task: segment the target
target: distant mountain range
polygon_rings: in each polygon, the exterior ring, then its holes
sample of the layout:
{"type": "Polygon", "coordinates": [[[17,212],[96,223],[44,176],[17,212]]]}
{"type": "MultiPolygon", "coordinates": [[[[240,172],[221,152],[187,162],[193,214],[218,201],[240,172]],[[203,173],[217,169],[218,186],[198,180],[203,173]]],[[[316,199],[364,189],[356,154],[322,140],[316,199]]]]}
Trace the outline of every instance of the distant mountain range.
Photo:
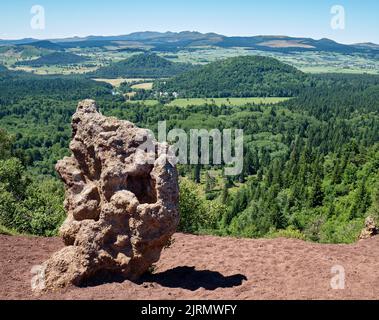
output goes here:
{"type": "Polygon", "coordinates": [[[329,39],[324,38],[319,40],[309,38],[305,38],[282,36],[254,36],[248,37],[234,36],[230,37],[214,33],[203,33],[187,31],[177,33],[173,32],[167,32],[163,33],[147,31],[132,33],[127,35],[111,36],[99,36],[77,37],[60,39],[40,40],[28,38],[17,40],[0,40],[0,45],[28,45],[42,47],[50,47],[55,50],[78,47],[94,47],[115,46],[137,48],[144,48],[148,47],[153,50],[162,51],[173,52],[187,48],[206,46],[215,46],[224,48],[237,47],[242,47],[253,50],[286,52],[301,51],[322,51],[342,53],[370,53],[379,54],[379,45],[372,43],[362,43],[349,45],[341,44],[329,39]]]}

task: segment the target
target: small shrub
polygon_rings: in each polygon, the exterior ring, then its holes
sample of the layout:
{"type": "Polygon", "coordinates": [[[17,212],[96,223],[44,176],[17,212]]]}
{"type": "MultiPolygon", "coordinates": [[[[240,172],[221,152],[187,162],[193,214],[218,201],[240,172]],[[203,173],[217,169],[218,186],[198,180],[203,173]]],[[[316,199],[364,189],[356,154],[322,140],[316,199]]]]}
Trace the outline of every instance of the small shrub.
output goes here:
{"type": "Polygon", "coordinates": [[[305,235],[298,230],[297,230],[292,227],[288,227],[287,229],[281,230],[270,230],[270,231],[267,235],[268,238],[281,238],[281,237],[285,238],[289,238],[302,240],[306,240],[306,239],[305,235]]]}
{"type": "Polygon", "coordinates": [[[17,231],[9,229],[4,226],[0,225],[0,234],[5,235],[17,235],[18,233],[17,231]]]}

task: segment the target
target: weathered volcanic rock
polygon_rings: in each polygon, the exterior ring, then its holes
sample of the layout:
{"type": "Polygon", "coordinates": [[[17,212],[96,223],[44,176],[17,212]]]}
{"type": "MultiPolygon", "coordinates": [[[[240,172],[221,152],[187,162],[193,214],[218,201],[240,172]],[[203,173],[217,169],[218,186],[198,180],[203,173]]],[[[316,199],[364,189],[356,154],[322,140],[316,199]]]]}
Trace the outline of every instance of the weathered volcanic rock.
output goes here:
{"type": "Polygon", "coordinates": [[[154,139],[152,151],[139,153],[139,148],[146,139],[142,138],[148,136],[148,130],[139,128],[129,122],[103,116],[98,111],[94,100],[85,100],[80,102],[72,120],[73,137],[70,146],[73,155],[58,162],[56,168],[65,184],[66,190],[65,208],[67,212],[67,218],[59,231],[66,246],[45,262],[45,288],[50,289],[81,284],[89,279],[105,273],[120,274],[130,279],[135,279],[148,270],[151,265],[159,259],[161,251],[175,231],[179,221],[177,170],[163,150],[167,150],[167,145],[158,143],[154,139]]]}
{"type": "Polygon", "coordinates": [[[367,217],[365,221],[365,227],[362,231],[359,237],[360,240],[367,239],[372,237],[378,234],[378,229],[373,218],[371,217],[367,217]]]}

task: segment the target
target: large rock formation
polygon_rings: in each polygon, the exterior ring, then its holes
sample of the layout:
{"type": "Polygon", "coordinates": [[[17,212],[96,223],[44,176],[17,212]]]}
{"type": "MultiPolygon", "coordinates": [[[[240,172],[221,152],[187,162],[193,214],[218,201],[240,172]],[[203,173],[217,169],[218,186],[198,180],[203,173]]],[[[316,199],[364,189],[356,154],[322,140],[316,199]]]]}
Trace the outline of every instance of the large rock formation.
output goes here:
{"type": "Polygon", "coordinates": [[[52,256],[45,264],[45,288],[49,289],[66,286],[70,284],[79,285],[90,278],[106,273],[117,273],[134,280],[149,269],[151,265],[159,259],[161,251],[175,231],[179,220],[178,207],[178,186],[176,169],[166,154],[167,146],[152,140],[152,149],[148,152],[139,152],[148,135],[148,130],[139,128],[129,122],[103,116],[98,111],[94,100],[86,100],[80,102],[72,121],[73,136],[70,146],[73,155],[58,162],[56,169],[65,183],[66,191],[65,208],[67,212],[67,218],[60,230],[66,247],[52,256]]]}

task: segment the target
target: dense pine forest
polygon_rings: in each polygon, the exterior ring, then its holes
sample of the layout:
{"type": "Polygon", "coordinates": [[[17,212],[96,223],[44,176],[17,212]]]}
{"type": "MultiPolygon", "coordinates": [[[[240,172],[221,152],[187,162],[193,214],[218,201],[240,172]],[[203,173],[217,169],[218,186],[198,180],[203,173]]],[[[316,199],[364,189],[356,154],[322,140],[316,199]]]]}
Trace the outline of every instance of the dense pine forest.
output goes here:
{"type": "Polygon", "coordinates": [[[194,68],[191,64],[175,63],[160,57],[153,53],[144,53],[133,56],[128,59],[113,63],[111,65],[103,67],[94,72],[92,76],[103,78],[108,78],[127,77],[131,78],[135,77],[140,78],[158,78],[171,77],[187,71],[194,68]]]}
{"type": "Polygon", "coordinates": [[[23,66],[27,66],[36,67],[45,66],[64,65],[77,64],[82,63],[89,60],[87,57],[81,56],[75,54],[63,52],[54,52],[49,54],[48,54],[41,57],[37,59],[22,61],[16,63],[16,65],[23,66]]]}
{"type": "Polygon", "coordinates": [[[169,80],[160,81],[155,84],[156,90],[171,93],[176,92],[180,97],[187,98],[210,97],[214,98],[235,97],[290,97],[298,94],[302,88],[310,85],[310,81],[306,75],[295,68],[272,58],[259,56],[243,56],[214,62],[184,73],[169,80]]]}
{"type": "MultiPolygon", "coordinates": [[[[247,237],[286,236],[320,242],[338,243],[355,241],[367,215],[379,217],[379,76],[329,74],[309,76],[282,64],[268,67],[276,70],[253,84],[248,77],[234,80],[247,86],[246,95],[281,96],[293,96],[288,101],[272,104],[247,104],[243,106],[218,106],[211,104],[199,106],[175,107],[159,104],[148,106],[143,103],[130,103],[121,96],[113,95],[111,85],[93,81],[83,76],[38,76],[20,72],[12,72],[0,67],[0,225],[3,232],[19,232],[40,235],[54,235],[64,217],[63,202],[63,186],[53,169],[56,161],[69,153],[68,146],[71,136],[70,122],[78,101],[87,98],[97,99],[103,114],[129,120],[156,132],[158,121],[167,120],[169,129],[176,127],[188,130],[195,128],[238,128],[244,130],[244,169],[237,177],[223,177],[223,166],[179,166],[181,181],[181,231],[247,237]]],[[[224,94],[220,86],[204,88],[202,93],[183,76],[177,85],[189,86],[185,94],[190,97],[194,95],[213,97],[246,96],[239,86],[224,94]]],[[[176,83],[166,82],[176,91],[176,83]]]]}

